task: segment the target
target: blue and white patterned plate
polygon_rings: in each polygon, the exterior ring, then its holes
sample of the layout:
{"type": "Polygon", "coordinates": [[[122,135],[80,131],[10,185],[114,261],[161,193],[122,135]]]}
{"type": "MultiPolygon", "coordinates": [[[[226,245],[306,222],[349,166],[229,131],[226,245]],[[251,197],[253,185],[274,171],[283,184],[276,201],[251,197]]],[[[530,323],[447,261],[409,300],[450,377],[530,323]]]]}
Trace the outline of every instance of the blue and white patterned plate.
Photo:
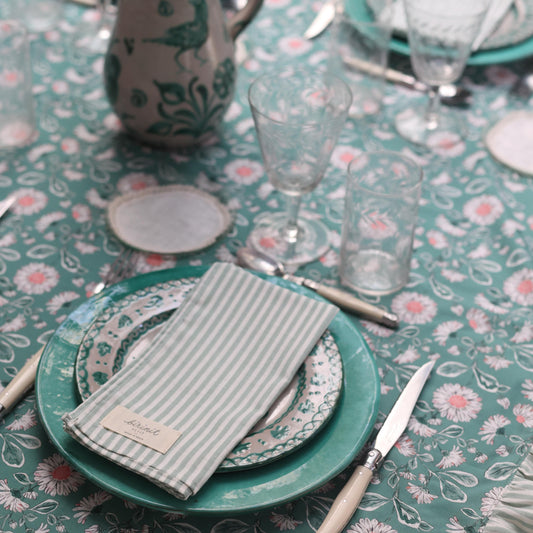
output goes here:
{"type": "MultiPolygon", "coordinates": [[[[341,355],[331,334],[326,332],[309,355],[290,384],[267,413],[218,468],[223,471],[259,466],[292,452],[316,434],[329,419],[334,410],[342,390],[343,373],[341,355]]],[[[86,399],[125,365],[142,355],[167,319],[183,301],[196,282],[198,278],[184,278],[179,280],[160,283],[134,292],[105,309],[89,327],[78,352],[76,363],[76,381],[81,398],[86,399]]]]}

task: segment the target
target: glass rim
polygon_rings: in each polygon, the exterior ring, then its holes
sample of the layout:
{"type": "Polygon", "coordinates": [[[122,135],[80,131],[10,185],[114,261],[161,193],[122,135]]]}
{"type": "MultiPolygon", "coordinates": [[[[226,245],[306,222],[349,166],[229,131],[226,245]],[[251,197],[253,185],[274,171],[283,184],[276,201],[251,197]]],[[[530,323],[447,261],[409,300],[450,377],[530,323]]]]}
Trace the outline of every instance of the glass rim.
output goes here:
{"type": "MultiPolygon", "coordinates": [[[[324,78],[326,77],[336,81],[334,82],[343,88],[347,98],[345,105],[338,107],[339,111],[348,113],[353,100],[353,95],[351,90],[347,83],[339,77],[324,71],[313,69],[306,67],[297,67],[287,66],[287,67],[266,72],[254,79],[249,85],[247,93],[249,105],[252,111],[263,117],[274,124],[285,125],[290,125],[302,127],[316,127],[319,123],[315,121],[309,122],[287,121],[274,119],[259,109],[257,105],[253,103],[251,95],[253,88],[259,84],[262,80],[279,78],[279,76],[285,72],[305,72],[307,76],[312,75],[315,79],[319,77],[324,78]]],[[[333,117],[329,120],[335,120],[336,117],[333,117]]]]}
{"type": "Polygon", "coordinates": [[[398,198],[417,189],[421,186],[423,179],[423,169],[414,159],[401,153],[390,150],[379,150],[381,151],[363,152],[349,162],[347,169],[348,177],[354,179],[353,184],[358,189],[369,193],[377,197],[384,198],[398,198]],[[416,173],[416,177],[411,185],[406,186],[396,193],[384,192],[377,191],[361,184],[361,182],[357,175],[357,171],[352,169],[355,163],[365,156],[379,157],[382,156],[393,157],[409,165],[416,173]]]}

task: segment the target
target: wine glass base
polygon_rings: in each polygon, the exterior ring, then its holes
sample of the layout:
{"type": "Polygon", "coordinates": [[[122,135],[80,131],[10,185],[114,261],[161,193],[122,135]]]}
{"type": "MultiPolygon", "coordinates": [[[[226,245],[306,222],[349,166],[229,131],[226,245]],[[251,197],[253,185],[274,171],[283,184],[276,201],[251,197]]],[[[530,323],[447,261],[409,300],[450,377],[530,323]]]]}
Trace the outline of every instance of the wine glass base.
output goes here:
{"type": "Polygon", "coordinates": [[[466,128],[464,122],[454,113],[448,110],[446,113],[439,114],[438,121],[430,123],[425,119],[426,110],[425,106],[418,106],[420,107],[410,108],[396,116],[395,123],[396,129],[402,137],[416,144],[432,148],[438,148],[444,141],[448,147],[461,141],[466,137],[466,128]]]}
{"type": "Polygon", "coordinates": [[[254,229],[250,234],[247,241],[248,245],[287,266],[297,266],[314,261],[326,253],[329,248],[328,230],[321,222],[299,216],[298,221],[298,236],[295,242],[289,242],[283,238],[283,232],[287,219],[284,213],[264,214],[258,221],[254,229]]]}

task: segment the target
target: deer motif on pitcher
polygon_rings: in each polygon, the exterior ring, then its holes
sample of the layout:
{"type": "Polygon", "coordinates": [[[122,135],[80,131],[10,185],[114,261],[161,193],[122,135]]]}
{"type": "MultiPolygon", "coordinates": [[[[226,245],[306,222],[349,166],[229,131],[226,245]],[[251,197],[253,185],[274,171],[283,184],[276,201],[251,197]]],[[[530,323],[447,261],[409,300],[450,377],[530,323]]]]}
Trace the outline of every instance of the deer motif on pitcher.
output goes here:
{"type": "Polygon", "coordinates": [[[234,58],[234,40],[256,14],[263,0],[251,0],[226,23],[219,0],[119,0],[117,20],[105,61],[104,74],[105,87],[110,103],[127,131],[142,142],[168,148],[188,147],[201,143],[213,135],[233,97],[236,73],[234,58]]]}

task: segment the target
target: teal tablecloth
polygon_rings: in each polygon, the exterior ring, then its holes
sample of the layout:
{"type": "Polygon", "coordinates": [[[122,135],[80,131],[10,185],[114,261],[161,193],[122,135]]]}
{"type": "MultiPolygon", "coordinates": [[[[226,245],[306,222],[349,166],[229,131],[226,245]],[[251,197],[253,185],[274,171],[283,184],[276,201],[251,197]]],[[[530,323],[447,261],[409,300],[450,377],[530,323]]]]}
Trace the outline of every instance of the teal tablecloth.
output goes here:
{"type": "MultiPolygon", "coordinates": [[[[482,142],[488,127],[511,110],[532,105],[508,94],[512,83],[531,68],[533,61],[525,59],[511,63],[469,67],[463,80],[475,91],[473,105],[464,111],[470,131],[467,141],[455,146],[443,137],[437,155],[416,148],[396,136],[392,117],[420,96],[389,85],[382,118],[370,125],[350,120],[341,136],[322,184],[303,203],[329,226],[332,248],[320,261],[301,269],[307,276],[331,285],[338,285],[338,261],[345,174],[348,162],[365,147],[385,147],[412,155],[423,165],[425,178],[409,286],[397,294],[376,301],[398,312],[403,326],[396,332],[354,318],[374,352],[383,385],[378,421],[382,420],[413,370],[431,358],[436,360],[435,370],[406,431],[385,462],[347,528],[350,533],[391,533],[415,530],[453,533],[481,531],[528,453],[533,435],[533,182],[493,161],[482,142]]],[[[282,199],[267,182],[245,92],[251,80],[264,69],[283,62],[324,64],[327,35],[310,43],[301,37],[320,3],[295,0],[268,0],[243,39],[249,55],[240,67],[235,100],[226,117],[220,140],[187,156],[144,148],[122,134],[104,95],[101,79],[102,58],[78,53],[68,41],[84,8],[66,4],[65,19],[57,30],[33,36],[34,81],[38,115],[38,138],[28,147],[0,157],[0,197],[18,191],[18,203],[0,224],[0,378],[5,385],[29,355],[45,342],[69,312],[81,303],[122,247],[106,226],[105,207],[115,195],[157,184],[192,184],[219,197],[232,210],[235,225],[219,243],[197,254],[180,257],[142,254],[137,267],[138,273],[182,265],[207,265],[217,260],[234,262],[236,249],[244,243],[256,217],[267,210],[283,209],[282,199]]],[[[279,507],[239,516],[191,517],[152,511],[114,497],[94,486],[68,465],[49,442],[39,422],[33,394],[28,396],[2,423],[0,434],[0,532],[164,532],[263,533],[290,530],[309,533],[315,530],[350,472],[346,472],[312,494],[279,507]]],[[[407,70],[408,57],[392,56],[391,65],[407,70]]]]}

